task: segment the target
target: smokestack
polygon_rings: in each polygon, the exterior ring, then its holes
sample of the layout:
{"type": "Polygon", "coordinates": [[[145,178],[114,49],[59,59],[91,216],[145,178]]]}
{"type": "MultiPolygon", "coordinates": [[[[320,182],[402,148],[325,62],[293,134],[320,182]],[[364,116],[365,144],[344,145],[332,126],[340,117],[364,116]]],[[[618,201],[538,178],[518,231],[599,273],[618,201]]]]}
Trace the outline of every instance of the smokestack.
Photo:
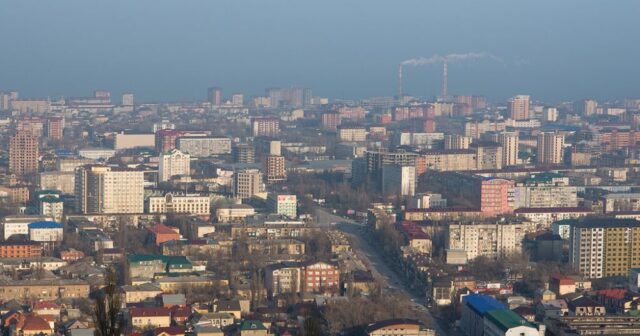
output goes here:
{"type": "Polygon", "coordinates": [[[446,58],[443,63],[443,74],[442,93],[442,97],[448,97],[448,64],[446,58]]]}
{"type": "Polygon", "coordinates": [[[401,64],[399,64],[398,69],[398,98],[401,102],[402,101],[403,93],[403,78],[402,80],[403,72],[403,65],[401,64]]]}

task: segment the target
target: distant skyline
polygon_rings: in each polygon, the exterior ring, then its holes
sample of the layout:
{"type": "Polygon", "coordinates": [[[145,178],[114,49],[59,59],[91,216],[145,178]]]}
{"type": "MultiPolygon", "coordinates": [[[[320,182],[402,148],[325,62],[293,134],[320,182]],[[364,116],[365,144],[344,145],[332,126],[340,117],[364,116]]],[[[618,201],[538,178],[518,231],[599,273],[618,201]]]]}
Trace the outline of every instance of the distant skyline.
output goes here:
{"type": "MultiPolygon", "coordinates": [[[[135,93],[137,101],[188,101],[205,99],[207,87],[221,87],[226,98],[235,91],[250,96],[264,94],[265,88],[303,86],[313,89],[314,95],[346,99],[357,99],[374,96],[391,96],[397,94],[397,67],[402,61],[449,54],[486,53],[499,58],[500,62],[480,58],[449,65],[449,94],[482,95],[493,101],[503,101],[516,94],[530,94],[532,99],[555,103],[563,100],[640,98],[640,73],[637,17],[640,10],[639,1],[554,0],[530,1],[438,1],[416,0],[391,1],[339,0],[311,1],[272,0],[134,0],[91,1],[83,0],[38,1],[34,0],[5,0],[0,3],[0,90],[18,90],[23,97],[87,96],[97,89],[107,89],[116,94],[127,91],[135,93]]],[[[436,64],[417,67],[405,66],[404,93],[431,97],[440,94],[442,67],[436,64]]]]}

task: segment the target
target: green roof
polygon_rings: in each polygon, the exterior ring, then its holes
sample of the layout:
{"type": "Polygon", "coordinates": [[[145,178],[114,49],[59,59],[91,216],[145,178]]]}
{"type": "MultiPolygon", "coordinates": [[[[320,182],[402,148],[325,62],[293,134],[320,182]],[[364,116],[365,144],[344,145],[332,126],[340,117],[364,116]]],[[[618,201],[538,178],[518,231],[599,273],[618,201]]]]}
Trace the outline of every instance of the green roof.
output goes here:
{"type": "Polygon", "coordinates": [[[253,320],[246,320],[248,321],[243,321],[240,327],[241,330],[266,330],[266,328],[261,321],[253,320]]]}
{"type": "Polygon", "coordinates": [[[550,182],[552,179],[557,178],[561,178],[565,176],[560,174],[549,172],[542,172],[544,173],[533,174],[525,181],[532,182],[550,182]]]}
{"type": "Polygon", "coordinates": [[[524,318],[516,313],[510,310],[502,308],[503,309],[496,309],[488,311],[485,315],[485,318],[492,322],[492,323],[505,332],[512,328],[516,327],[523,326],[534,328],[535,327],[524,318]]]}
{"type": "Polygon", "coordinates": [[[148,261],[154,261],[158,260],[164,263],[169,265],[173,268],[178,267],[182,267],[183,265],[190,266],[191,264],[190,260],[185,256],[168,256],[162,255],[140,254],[132,254],[127,256],[129,263],[138,263],[148,261]]]}

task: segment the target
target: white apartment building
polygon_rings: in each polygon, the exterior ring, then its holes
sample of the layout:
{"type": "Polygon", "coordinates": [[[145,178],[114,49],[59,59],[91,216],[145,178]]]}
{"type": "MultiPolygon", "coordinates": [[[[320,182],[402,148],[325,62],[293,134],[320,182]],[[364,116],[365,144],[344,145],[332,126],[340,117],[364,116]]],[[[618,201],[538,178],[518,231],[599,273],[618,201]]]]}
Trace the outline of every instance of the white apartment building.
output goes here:
{"type": "Polygon", "coordinates": [[[188,154],[192,157],[209,157],[214,155],[227,154],[231,153],[231,139],[224,137],[181,137],[177,139],[177,148],[181,151],[188,154]]]}
{"type": "Polygon", "coordinates": [[[526,228],[524,223],[510,223],[506,222],[488,223],[470,223],[452,223],[448,225],[445,243],[447,250],[460,250],[466,252],[467,260],[472,260],[479,256],[485,256],[491,258],[499,258],[507,256],[511,254],[521,252],[522,248],[522,242],[525,234],[526,228]]]}
{"type": "Polygon", "coordinates": [[[77,169],[75,180],[76,211],[84,214],[95,213],[115,214],[134,213],[144,213],[144,171],[122,168],[117,168],[99,165],[89,165],[77,169]]]}
{"type": "Polygon", "coordinates": [[[382,193],[385,195],[391,195],[398,193],[402,196],[411,196],[415,195],[416,183],[416,171],[415,166],[405,166],[393,164],[391,165],[384,165],[382,169],[382,193]]]}
{"type": "Polygon", "coordinates": [[[190,176],[190,155],[183,152],[177,149],[174,149],[169,152],[161,154],[159,158],[159,181],[164,182],[168,181],[174,176],[190,176]]]}
{"type": "Polygon", "coordinates": [[[276,214],[285,216],[291,218],[297,218],[297,199],[296,195],[270,194],[269,193],[267,200],[267,204],[269,211],[276,214]]]}
{"type": "Polygon", "coordinates": [[[176,195],[168,194],[164,196],[148,197],[148,213],[183,213],[195,215],[210,215],[210,199],[208,196],[192,195],[176,195]]]}

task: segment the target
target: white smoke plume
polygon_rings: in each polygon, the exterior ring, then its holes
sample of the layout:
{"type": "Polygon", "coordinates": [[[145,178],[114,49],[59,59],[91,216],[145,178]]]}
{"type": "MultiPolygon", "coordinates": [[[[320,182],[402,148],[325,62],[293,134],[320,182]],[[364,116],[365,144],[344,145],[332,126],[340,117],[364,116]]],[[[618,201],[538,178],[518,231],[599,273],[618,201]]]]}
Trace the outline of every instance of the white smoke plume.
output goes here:
{"type": "Polygon", "coordinates": [[[422,57],[403,61],[400,65],[422,66],[446,62],[449,63],[459,62],[471,60],[482,59],[486,58],[500,61],[499,58],[489,53],[483,52],[473,52],[469,53],[465,53],[463,54],[455,53],[442,56],[440,55],[435,55],[428,58],[422,57]]]}

